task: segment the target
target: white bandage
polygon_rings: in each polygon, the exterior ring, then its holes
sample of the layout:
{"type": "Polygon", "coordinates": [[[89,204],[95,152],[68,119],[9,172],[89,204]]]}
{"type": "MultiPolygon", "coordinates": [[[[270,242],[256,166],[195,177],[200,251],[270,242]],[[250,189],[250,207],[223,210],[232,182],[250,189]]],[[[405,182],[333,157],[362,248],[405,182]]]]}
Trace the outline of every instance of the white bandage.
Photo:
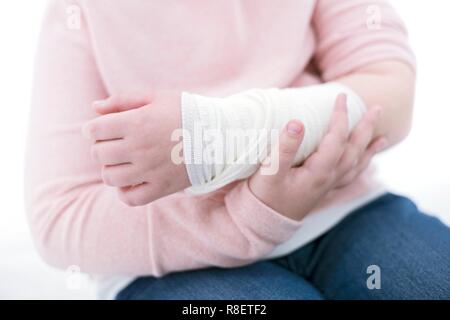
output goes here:
{"type": "Polygon", "coordinates": [[[299,119],[304,124],[305,132],[303,141],[296,155],[293,166],[299,165],[315,151],[328,129],[337,96],[341,93],[346,93],[349,122],[349,128],[353,129],[363,116],[366,110],[364,103],[351,89],[337,82],[307,87],[287,89],[253,89],[224,98],[214,98],[183,92],[182,99],[183,150],[188,175],[192,185],[187,191],[196,194],[209,193],[237,180],[244,179],[253,174],[270,151],[270,147],[274,140],[274,133],[278,136],[284,126],[292,119],[299,119]]]}

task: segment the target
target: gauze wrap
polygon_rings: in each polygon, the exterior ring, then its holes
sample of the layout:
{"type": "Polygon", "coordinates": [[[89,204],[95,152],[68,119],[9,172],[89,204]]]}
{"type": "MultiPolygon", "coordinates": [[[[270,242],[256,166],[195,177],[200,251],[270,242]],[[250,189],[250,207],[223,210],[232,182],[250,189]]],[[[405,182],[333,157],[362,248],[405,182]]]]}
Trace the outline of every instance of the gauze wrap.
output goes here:
{"type": "Polygon", "coordinates": [[[348,120],[351,131],[366,113],[366,108],[361,98],[349,88],[339,83],[330,83],[308,87],[285,89],[254,89],[223,98],[207,97],[183,91],[182,98],[183,155],[191,186],[187,191],[194,194],[203,194],[211,192],[237,180],[244,179],[256,172],[264,158],[268,155],[275,138],[279,136],[282,128],[292,119],[298,119],[304,124],[305,132],[303,141],[296,155],[293,166],[301,165],[304,160],[315,151],[328,129],[337,96],[341,93],[347,94],[348,120]]]}

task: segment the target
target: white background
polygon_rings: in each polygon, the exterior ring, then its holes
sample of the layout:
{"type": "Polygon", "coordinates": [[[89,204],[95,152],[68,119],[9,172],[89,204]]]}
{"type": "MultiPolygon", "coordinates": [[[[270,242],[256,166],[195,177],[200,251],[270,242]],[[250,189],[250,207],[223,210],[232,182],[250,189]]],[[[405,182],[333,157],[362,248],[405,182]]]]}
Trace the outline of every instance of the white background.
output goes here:
{"type": "MultiPolygon", "coordinates": [[[[23,170],[24,148],[30,97],[31,75],[34,51],[45,0],[11,0],[0,2],[0,37],[1,41],[0,60],[0,101],[2,112],[0,130],[0,298],[89,298],[94,296],[91,286],[83,285],[81,290],[67,290],[65,274],[46,267],[33,252],[27,229],[23,201],[23,170]]],[[[413,1],[409,0],[392,0],[409,27],[411,43],[417,55],[419,63],[419,72],[417,96],[413,132],[405,143],[380,156],[378,160],[381,177],[392,190],[412,197],[423,209],[440,217],[450,224],[450,144],[448,140],[450,136],[450,86],[449,76],[450,66],[450,44],[449,40],[450,22],[450,2],[446,0],[413,1]]]]}

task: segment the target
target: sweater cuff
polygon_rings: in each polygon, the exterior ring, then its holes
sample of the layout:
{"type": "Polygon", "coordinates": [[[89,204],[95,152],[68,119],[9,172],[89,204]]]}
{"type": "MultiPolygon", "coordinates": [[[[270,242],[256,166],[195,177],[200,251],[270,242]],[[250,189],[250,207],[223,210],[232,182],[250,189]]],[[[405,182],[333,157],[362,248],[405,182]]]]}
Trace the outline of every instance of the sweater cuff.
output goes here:
{"type": "Polygon", "coordinates": [[[225,201],[231,215],[237,220],[239,220],[240,225],[244,226],[257,237],[277,245],[289,239],[301,226],[303,222],[290,219],[277,212],[262,202],[253,194],[248,185],[248,180],[244,180],[234,187],[226,196],[225,201]]]}

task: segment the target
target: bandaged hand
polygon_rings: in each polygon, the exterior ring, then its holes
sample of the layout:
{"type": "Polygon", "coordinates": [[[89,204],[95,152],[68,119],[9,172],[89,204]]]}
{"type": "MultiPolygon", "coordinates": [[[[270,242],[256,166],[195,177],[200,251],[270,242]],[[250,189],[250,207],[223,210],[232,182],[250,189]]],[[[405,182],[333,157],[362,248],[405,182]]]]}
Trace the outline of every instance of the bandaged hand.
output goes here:
{"type": "MultiPolygon", "coordinates": [[[[300,119],[305,127],[304,140],[292,160],[292,166],[299,166],[316,150],[328,129],[336,97],[342,93],[346,95],[348,107],[347,120],[350,132],[363,117],[366,111],[365,103],[349,88],[336,82],[308,87],[284,89],[252,89],[224,98],[208,97],[184,92],[182,98],[182,113],[184,136],[184,153],[186,166],[191,185],[188,191],[194,194],[203,194],[211,192],[237,180],[246,179],[257,171],[262,161],[267,155],[283,127],[292,119],[300,119]]],[[[271,170],[265,171],[269,174],[277,173],[276,162],[273,162],[271,170]]]]}
{"type": "MultiPolygon", "coordinates": [[[[102,165],[102,176],[105,184],[119,188],[119,196],[128,205],[143,205],[169,194],[185,189],[194,194],[203,194],[214,191],[230,183],[250,177],[257,171],[262,161],[270,151],[273,144],[271,130],[275,132],[276,137],[290,119],[300,119],[304,127],[304,136],[302,144],[297,150],[290,166],[299,166],[316,150],[328,129],[336,96],[342,92],[346,94],[349,112],[345,114],[350,132],[363,117],[366,109],[362,101],[347,87],[337,84],[327,84],[318,86],[292,89],[255,89],[224,98],[215,98],[186,93],[157,92],[151,95],[133,94],[111,97],[106,100],[94,103],[94,107],[101,117],[91,121],[84,126],[84,134],[94,142],[91,155],[102,165]],[[251,136],[238,146],[226,142],[226,134],[247,131],[267,132],[266,136],[251,136]],[[173,133],[182,126],[182,142],[176,142],[173,133]],[[178,150],[182,159],[174,162],[174,150],[178,150]],[[204,133],[209,131],[216,132],[215,139],[204,133]],[[225,161],[211,155],[224,155],[225,161]],[[248,159],[252,153],[257,159],[248,159]]],[[[355,168],[357,155],[350,154],[347,158],[355,168]]],[[[349,172],[346,184],[350,183],[353,177],[349,172]]]]}
{"type": "Polygon", "coordinates": [[[176,143],[171,138],[172,132],[181,127],[180,104],[180,93],[170,92],[158,92],[151,95],[133,94],[117,96],[112,96],[108,99],[96,102],[92,105],[101,116],[85,124],[83,128],[83,134],[92,141],[91,153],[93,158],[102,165],[102,178],[106,185],[118,188],[120,200],[131,206],[138,206],[147,204],[157,199],[184,189],[190,185],[184,164],[176,164],[171,158],[171,153],[176,143]]]}
{"type": "Polygon", "coordinates": [[[301,220],[312,210],[327,193],[344,185],[354,178],[366,168],[373,156],[387,145],[387,141],[383,137],[373,138],[375,126],[380,117],[380,107],[374,107],[367,113],[351,134],[348,126],[346,100],[344,95],[340,95],[337,99],[329,128],[318,148],[304,163],[301,167],[292,167],[292,163],[304,140],[305,134],[305,128],[302,122],[298,120],[291,120],[282,131],[276,150],[277,154],[271,154],[256,173],[249,180],[249,187],[256,197],[277,212],[291,219],[301,220]],[[277,156],[279,163],[279,169],[275,175],[266,175],[262,174],[265,164],[272,162],[272,156],[277,156]]]}

